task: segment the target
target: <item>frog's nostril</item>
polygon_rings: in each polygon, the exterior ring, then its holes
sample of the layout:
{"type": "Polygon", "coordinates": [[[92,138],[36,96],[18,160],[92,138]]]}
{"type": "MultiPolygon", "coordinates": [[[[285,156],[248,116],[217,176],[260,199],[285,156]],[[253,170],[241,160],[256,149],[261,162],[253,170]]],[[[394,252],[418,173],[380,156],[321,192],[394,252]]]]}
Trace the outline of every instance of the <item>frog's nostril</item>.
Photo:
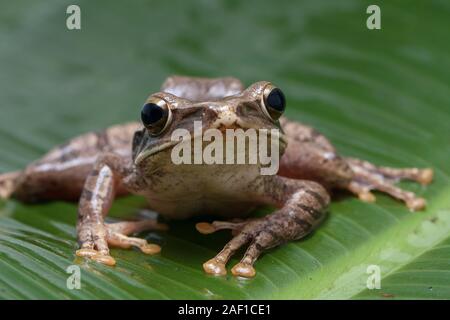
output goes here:
{"type": "Polygon", "coordinates": [[[232,126],[233,124],[237,122],[237,117],[236,113],[228,109],[221,111],[218,115],[218,117],[216,121],[217,125],[222,125],[226,127],[232,126]]]}

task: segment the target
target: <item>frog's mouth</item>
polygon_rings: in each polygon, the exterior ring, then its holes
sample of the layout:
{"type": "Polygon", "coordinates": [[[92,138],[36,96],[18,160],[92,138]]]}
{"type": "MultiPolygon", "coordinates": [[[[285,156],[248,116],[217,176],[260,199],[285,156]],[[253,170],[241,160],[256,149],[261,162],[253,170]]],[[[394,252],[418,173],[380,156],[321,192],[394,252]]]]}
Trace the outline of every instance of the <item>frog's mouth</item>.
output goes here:
{"type": "MultiPolygon", "coordinates": [[[[138,155],[135,160],[135,165],[138,165],[148,158],[166,150],[171,149],[175,146],[182,143],[190,143],[192,147],[194,139],[203,139],[204,131],[199,134],[195,135],[190,135],[186,138],[182,138],[181,140],[170,140],[155,147],[147,150],[138,155]]],[[[257,130],[259,129],[251,126],[245,126],[234,123],[230,125],[225,125],[222,123],[218,122],[209,127],[213,129],[218,129],[224,135],[227,129],[241,129],[245,131],[249,129],[253,129],[257,130]]],[[[271,135],[269,139],[274,140],[274,141],[270,143],[279,143],[280,156],[284,151],[287,145],[287,138],[285,134],[279,129],[279,135],[275,136],[271,135]]]]}
{"type": "Polygon", "coordinates": [[[138,165],[151,156],[163,151],[171,148],[180,143],[185,142],[182,140],[180,141],[169,141],[158,146],[147,150],[141,153],[136,157],[135,161],[135,165],[138,165]]]}

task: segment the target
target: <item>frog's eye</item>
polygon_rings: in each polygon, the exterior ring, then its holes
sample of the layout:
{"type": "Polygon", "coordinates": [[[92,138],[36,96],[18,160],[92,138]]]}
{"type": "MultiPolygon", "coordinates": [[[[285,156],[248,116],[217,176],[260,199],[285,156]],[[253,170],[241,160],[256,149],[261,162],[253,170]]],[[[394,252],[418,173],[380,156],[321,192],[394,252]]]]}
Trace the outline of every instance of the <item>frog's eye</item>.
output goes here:
{"type": "Polygon", "coordinates": [[[143,106],[141,112],[141,119],[144,125],[150,133],[152,135],[158,135],[164,131],[164,130],[170,122],[171,118],[171,113],[170,109],[167,104],[163,99],[152,99],[143,106]]]}
{"type": "Polygon", "coordinates": [[[278,88],[271,85],[269,85],[264,89],[263,94],[262,103],[264,111],[273,121],[278,120],[284,111],[286,106],[286,102],[285,97],[282,91],[278,88]]]}

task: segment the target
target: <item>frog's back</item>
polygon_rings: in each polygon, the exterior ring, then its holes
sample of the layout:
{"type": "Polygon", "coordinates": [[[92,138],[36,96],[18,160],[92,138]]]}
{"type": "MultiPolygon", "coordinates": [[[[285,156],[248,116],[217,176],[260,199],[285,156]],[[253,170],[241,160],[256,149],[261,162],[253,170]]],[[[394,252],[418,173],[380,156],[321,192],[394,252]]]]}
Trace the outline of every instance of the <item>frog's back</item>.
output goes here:
{"type": "Polygon", "coordinates": [[[234,77],[212,78],[188,77],[178,76],[174,76],[168,77],[161,87],[161,91],[169,93],[181,98],[187,99],[196,102],[215,101],[223,98],[241,93],[244,89],[244,86],[241,81],[234,77]]]}

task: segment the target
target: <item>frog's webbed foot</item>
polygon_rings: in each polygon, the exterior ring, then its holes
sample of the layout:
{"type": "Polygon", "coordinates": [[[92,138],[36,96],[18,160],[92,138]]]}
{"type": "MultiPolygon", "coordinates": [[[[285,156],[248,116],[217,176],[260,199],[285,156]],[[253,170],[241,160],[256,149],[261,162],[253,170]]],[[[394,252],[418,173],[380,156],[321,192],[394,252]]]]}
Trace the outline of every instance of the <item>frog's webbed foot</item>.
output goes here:
{"type": "Polygon", "coordinates": [[[397,181],[405,179],[415,181],[424,185],[429,184],[433,179],[433,170],[429,168],[422,169],[414,168],[402,168],[402,169],[386,167],[378,167],[366,161],[352,158],[346,158],[347,162],[354,173],[354,177],[348,186],[349,191],[354,192],[362,201],[371,202],[375,201],[375,197],[370,190],[377,190],[388,194],[395,198],[404,202],[410,210],[414,211],[424,209],[426,205],[426,201],[412,192],[406,191],[394,185],[397,181]]]}
{"type": "Polygon", "coordinates": [[[109,254],[109,246],[118,247],[127,249],[133,246],[139,248],[144,254],[153,254],[160,253],[161,249],[159,245],[149,243],[144,239],[133,237],[129,237],[130,234],[138,233],[147,230],[168,230],[167,225],[156,222],[156,220],[144,220],[140,221],[129,221],[107,224],[87,224],[81,227],[79,234],[81,248],[76,253],[77,256],[87,257],[104,264],[112,266],[116,263],[115,259],[109,254]]]}

